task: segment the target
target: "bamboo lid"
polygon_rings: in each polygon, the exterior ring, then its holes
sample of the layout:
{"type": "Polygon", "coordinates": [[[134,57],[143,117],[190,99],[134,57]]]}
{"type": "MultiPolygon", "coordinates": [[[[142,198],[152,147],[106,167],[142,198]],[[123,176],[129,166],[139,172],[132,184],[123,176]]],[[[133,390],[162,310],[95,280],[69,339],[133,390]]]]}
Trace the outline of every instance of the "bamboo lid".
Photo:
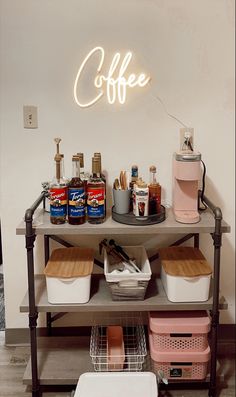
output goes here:
{"type": "Polygon", "coordinates": [[[91,274],[93,269],[94,254],[94,250],[90,248],[85,248],[72,247],[66,248],[57,249],[53,251],[47,264],[44,270],[44,274],[49,277],[69,278],[74,277],[79,277],[86,276],[91,274]]]}
{"type": "Polygon", "coordinates": [[[212,274],[212,269],[211,267],[201,252],[198,248],[188,247],[170,247],[158,249],[160,256],[162,265],[164,269],[167,274],[172,276],[193,277],[208,275],[212,274]]]}

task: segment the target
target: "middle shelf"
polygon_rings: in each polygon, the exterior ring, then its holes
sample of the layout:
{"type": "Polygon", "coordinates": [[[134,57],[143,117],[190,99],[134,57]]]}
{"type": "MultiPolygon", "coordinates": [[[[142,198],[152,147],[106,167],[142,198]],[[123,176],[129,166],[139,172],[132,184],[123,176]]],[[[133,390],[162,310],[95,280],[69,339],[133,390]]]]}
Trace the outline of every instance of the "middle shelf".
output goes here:
{"type": "MultiPolygon", "coordinates": [[[[212,293],[212,289],[210,289],[209,299],[204,302],[191,302],[175,303],[168,301],[167,297],[160,279],[156,274],[153,274],[148,286],[145,298],[143,301],[113,301],[111,295],[109,287],[103,275],[92,275],[91,292],[89,303],[79,304],[50,304],[47,298],[47,294],[45,276],[41,275],[35,275],[35,293],[36,307],[38,312],[88,312],[141,311],[146,312],[151,311],[191,310],[208,310],[212,309],[213,300],[212,293]]],[[[20,306],[20,312],[29,312],[29,305],[28,292],[24,298],[20,306]]],[[[223,310],[227,309],[228,305],[223,296],[220,296],[219,303],[219,309],[223,310]]]]}

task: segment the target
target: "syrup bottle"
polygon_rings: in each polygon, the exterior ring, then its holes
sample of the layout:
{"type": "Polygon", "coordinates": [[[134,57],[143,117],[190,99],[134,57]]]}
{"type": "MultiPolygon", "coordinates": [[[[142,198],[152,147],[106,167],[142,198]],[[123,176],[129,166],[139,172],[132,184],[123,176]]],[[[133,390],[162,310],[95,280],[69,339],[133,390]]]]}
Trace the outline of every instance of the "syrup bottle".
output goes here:
{"type": "Polygon", "coordinates": [[[81,180],[80,175],[80,158],[77,154],[72,157],[72,178],[68,185],[68,223],[74,225],[79,225],[85,223],[85,183],[81,180]]]}
{"type": "Polygon", "coordinates": [[[100,168],[100,164],[99,159],[92,157],[92,174],[87,184],[87,218],[89,223],[94,224],[99,224],[104,222],[105,218],[105,183],[101,177],[100,168]]]}
{"type": "Polygon", "coordinates": [[[80,152],[81,153],[77,153],[78,157],[79,155],[80,165],[80,178],[83,182],[84,180],[85,186],[85,191],[86,189],[87,182],[89,178],[89,173],[87,172],[85,172],[84,167],[84,154],[80,152]]]}
{"type": "Polygon", "coordinates": [[[94,154],[94,158],[98,159],[99,167],[99,171],[101,178],[104,182],[105,186],[105,198],[104,196],[105,203],[104,201],[105,209],[105,217],[106,215],[106,177],[104,173],[102,172],[102,168],[101,153],[99,152],[95,152],[94,154]]]}
{"type": "Polygon", "coordinates": [[[161,187],[156,178],[156,167],[151,165],[149,169],[150,173],[150,182],[148,186],[149,190],[149,215],[152,215],[160,213],[161,209],[161,187]]]}
{"type": "Polygon", "coordinates": [[[54,158],[55,164],[55,175],[53,179],[50,183],[50,220],[52,224],[62,224],[66,222],[67,210],[67,186],[66,181],[63,174],[63,155],[59,153],[59,144],[61,140],[60,138],[55,138],[55,142],[57,146],[57,150],[56,154],[54,158]]]}

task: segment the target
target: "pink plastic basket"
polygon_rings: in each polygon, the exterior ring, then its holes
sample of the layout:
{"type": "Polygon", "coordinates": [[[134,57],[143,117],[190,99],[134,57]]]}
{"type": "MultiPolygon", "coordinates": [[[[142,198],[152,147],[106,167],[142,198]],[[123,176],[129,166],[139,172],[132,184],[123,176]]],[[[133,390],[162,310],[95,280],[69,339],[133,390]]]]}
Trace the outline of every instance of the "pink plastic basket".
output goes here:
{"type": "Polygon", "coordinates": [[[207,372],[208,364],[210,357],[210,350],[209,345],[204,352],[158,352],[154,347],[153,338],[151,332],[149,335],[149,342],[151,358],[152,359],[153,371],[158,375],[159,371],[162,371],[164,373],[164,377],[170,380],[201,380],[206,378],[207,372]]]}
{"type": "Polygon", "coordinates": [[[206,311],[191,311],[185,312],[179,311],[181,312],[151,312],[149,318],[149,325],[152,335],[154,348],[159,352],[183,352],[187,351],[196,352],[205,351],[208,345],[208,334],[210,327],[210,319],[206,311]]]}

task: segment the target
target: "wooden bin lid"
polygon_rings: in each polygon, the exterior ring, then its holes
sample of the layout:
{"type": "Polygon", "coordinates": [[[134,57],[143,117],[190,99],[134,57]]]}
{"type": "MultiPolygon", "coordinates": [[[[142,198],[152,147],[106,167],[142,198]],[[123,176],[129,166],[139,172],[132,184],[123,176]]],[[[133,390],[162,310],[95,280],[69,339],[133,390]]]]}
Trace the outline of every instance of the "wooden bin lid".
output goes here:
{"type": "Polygon", "coordinates": [[[57,249],[53,251],[47,264],[44,270],[44,274],[49,277],[68,278],[75,277],[79,277],[86,276],[91,274],[93,269],[94,254],[94,250],[90,248],[85,248],[72,247],[66,248],[57,249]]]}
{"type": "Polygon", "coordinates": [[[198,248],[188,247],[181,247],[173,247],[163,248],[159,249],[160,256],[162,265],[164,269],[167,274],[173,276],[194,277],[212,274],[212,269],[200,250],[198,248]]]}

